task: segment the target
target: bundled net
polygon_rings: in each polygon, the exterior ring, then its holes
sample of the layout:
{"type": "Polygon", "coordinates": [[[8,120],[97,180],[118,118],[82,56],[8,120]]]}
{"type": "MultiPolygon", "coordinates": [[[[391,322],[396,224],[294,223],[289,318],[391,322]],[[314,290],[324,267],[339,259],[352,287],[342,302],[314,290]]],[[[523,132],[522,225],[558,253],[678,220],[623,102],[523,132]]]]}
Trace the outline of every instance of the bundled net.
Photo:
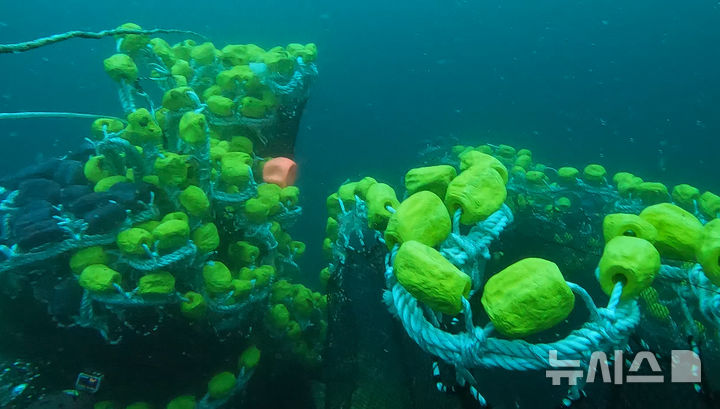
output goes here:
{"type": "Polygon", "coordinates": [[[292,238],[287,231],[301,214],[298,188],[294,186],[296,167],[291,159],[294,140],[311,84],[317,76],[315,44],[291,44],[266,50],[254,44],[229,44],[218,50],[211,42],[182,41],[173,45],[132,23],[114,30],[117,52],[104,60],[104,69],[116,83],[125,118],[104,117],[95,119],[82,148],[66,156],[29,167],[1,180],[0,281],[28,286],[37,302],[45,303],[57,327],[92,329],[109,344],[122,344],[126,338],[148,337],[162,328],[188,327],[215,340],[239,346],[239,362],[211,379],[205,397],[181,397],[201,408],[220,408],[232,400],[244,387],[258,362],[263,341],[312,366],[318,359],[324,333],[325,296],[284,279],[299,272],[296,260],[305,252],[305,244],[292,238]]]}
{"type": "MultiPolygon", "coordinates": [[[[527,149],[518,150],[506,145],[483,145],[476,147],[457,146],[424,158],[424,166],[407,171],[402,202],[392,187],[370,177],[344,184],[327,199],[329,215],[324,246],[331,261],[325,274],[333,277],[353,270],[346,263],[350,256],[379,245],[386,247],[384,300],[391,314],[399,320],[408,336],[425,352],[454,370],[454,382],[447,386],[438,380],[437,389],[450,392],[462,387],[483,406],[488,404],[476,377],[479,369],[502,369],[512,371],[532,371],[562,368],[573,362],[577,371],[563,402],[567,407],[583,396],[584,373],[598,364],[595,351],[612,357],[614,351],[651,350],[670,355],[670,349],[689,349],[696,353],[717,350],[720,311],[718,218],[720,197],[685,184],[669,189],[662,183],[645,181],[625,171],[609,177],[604,167],[594,163],[581,170],[572,167],[552,168],[535,162],[527,149]],[[610,300],[600,308],[586,289],[598,283],[610,300]],[[573,314],[576,297],[582,302],[590,316],[573,314]],[[548,258],[530,257],[542,253],[548,258]]],[[[693,367],[696,390],[702,391],[698,364],[693,367]]],[[[440,379],[439,364],[433,364],[433,375],[440,379]]]]}

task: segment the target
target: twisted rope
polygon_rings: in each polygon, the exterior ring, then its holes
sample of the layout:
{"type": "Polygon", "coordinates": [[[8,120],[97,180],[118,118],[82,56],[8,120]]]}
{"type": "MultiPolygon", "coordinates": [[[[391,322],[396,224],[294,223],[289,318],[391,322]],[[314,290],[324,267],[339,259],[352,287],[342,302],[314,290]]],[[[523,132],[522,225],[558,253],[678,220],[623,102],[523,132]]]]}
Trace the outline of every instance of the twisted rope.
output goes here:
{"type": "Polygon", "coordinates": [[[683,268],[666,265],[662,265],[656,277],[669,280],[678,281],[688,280],[689,276],[689,271],[683,268]]]}
{"type": "Polygon", "coordinates": [[[507,225],[513,221],[512,211],[504,204],[500,209],[489,216],[486,220],[475,225],[466,237],[460,234],[459,223],[462,212],[459,208],[453,216],[453,231],[441,245],[440,252],[452,263],[463,270],[471,277],[472,285],[471,296],[479,290],[483,279],[486,261],[490,259],[489,247],[493,240],[498,238],[507,225]]]}
{"type": "Polygon", "coordinates": [[[720,288],[712,283],[704,273],[700,265],[698,263],[686,273],[693,293],[698,299],[700,313],[709,321],[716,325],[720,326],[720,288]]]}
{"type": "Polygon", "coordinates": [[[146,297],[140,296],[134,292],[124,293],[126,292],[118,293],[103,294],[97,293],[90,293],[90,300],[98,302],[108,305],[130,307],[142,307],[168,305],[180,303],[182,300],[182,295],[178,293],[174,293],[165,295],[154,295],[146,297]]]}
{"type": "Polygon", "coordinates": [[[154,257],[150,259],[144,260],[136,258],[124,257],[118,260],[125,263],[137,270],[148,271],[158,270],[191,258],[197,254],[197,248],[192,242],[188,242],[186,245],[168,254],[162,256],[154,257]]]}
{"type": "MultiPolygon", "coordinates": [[[[462,297],[462,312],[465,318],[465,331],[453,335],[439,328],[439,322],[432,312],[426,314],[417,301],[396,279],[392,265],[399,246],[396,245],[386,257],[385,278],[389,289],[384,294],[384,300],[392,313],[397,316],[410,338],[424,351],[455,367],[459,385],[468,385],[471,394],[482,406],[486,405],[486,401],[478,389],[476,381],[468,369],[473,368],[501,368],[518,371],[537,370],[550,368],[550,351],[556,352],[556,359],[586,361],[594,351],[609,351],[627,343],[630,333],[639,324],[640,314],[636,301],[620,301],[623,285],[616,283],[606,308],[598,308],[588,293],[577,284],[567,283],[573,292],[579,295],[590,311],[590,319],[580,328],[573,331],[566,337],[556,342],[533,344],[523,340],[510,340],[491,337],[493,327],[491,323],[484,328],[473,326],[470,302],[462,297]]],[[[467,264],[468,258],[477,259],[479,254],[485,261],[489,256],[488,246],[512,220],[512,212],[504,206],[485,221],[472,228],[467,238],[459,234],[459,211],[454,216],[454,231],[444,245],[449,245],[442,250],[467,264]],[[472,246],[463,246],[471,236],[472,246]]],[[[578,395],[579,387],[568,396],[578,395]]]]}
{"type": "Polygon", "coordinates": [[[122,79],[118,87],[118,97],[120,101],[122,107],[125,114],[130,114],[136,110],[136,105],[134,101],[133,96],[134,88],[122,79]]]}
{"type": "Polygon", "coordinates": [[[393,304],[399,318],[409,336],[427,353],[437,356],[447,363],[464,368],[502,368],[510,370],[536,370],[550,367],[548,360],[550,350],[557,350],[559,359],[586,360],[593,350],[607,350],[624,343],[632,330],[639,322],[640,314],[636,302],[625,302],[618,305],[614,313],[604,308],[597,318],[588,322],[581,328],[574,331],[565,338],[554,343],[532,344],[522,340],[508,340],[487,337],[491,328],[472,327],[472,331],[468,331],[457,334],[450,334],[430,324],[418,306],[418,302],[399,283],[395,283],[391,290],[393,304]]]}
{"type": "Polygon", "coordinates": [[[0,113],[0,120],[5,119],[25,119],[48,118],[70,118],[89,119],[106,118],[115,119],[126,123],[125,119],[115,117],[106,115],[81,113],[59,112],[15,112],[11,113],[0,113]]]}
{"type": "Polygon", "coordinates": [[[5,53],[15,53],[24,52],[44,46],[75,38],[94,39],[100,39],[112,36],[134,34],[148,35],[157,34],[185,34],[197,37],[207,42],[208,38],[201,34],[192,31],[173,29],[154,29],[144,30],[122,29],[113,29],[111,30],[105,30],[97,32],[81,31],[69,31],[64,33],[52,35],[30,41],[12,44],[0,44],[0,54],[5,53]]]}
{"type": "Polygon", "coordinates": [[[222,407],[235,395],[243,390],[252,376],[254,370],[246,370],[245,368],[241,368],[239,372],[234,386],[231,392],[226,397],[219,399],[212,399],[208,392],[196,405],[196,409],[218,409],[222,407]]]}
{"type": "Polygon", "coordinates": [[[279,223],[284,227],[290,227],[302,214],[302,206],[295,206],[291,208],[286,207],[283,205],[281,212],[271,217],[279,223]]]}
{"type": "Polygon", "coordinates": [[[117,344],[121,341],[122,337],[114,339],[110,339],[109,332],[109,328],[106,322],[97,317],[94,312],[92,296],[89,291],[85,290],[82,297],[79,315],[74,317],[75,324],[85,328],[89,328],[97,330],[105,341],[113,345],[117,344]]]}
{"type": "Polygon", "coordinates": [[[269,296],[272,281],[262,288],[258,289],[255,285],[248,296],[248,299],[238,302],[230,304],[226,304],[227,300],[232,298],[233,294],[227,294],[222,300],[218,300],[203,293],[208,305],[210,311],[221,314],[237,313],[241,311],[245,311],[249,310],[251,306],[265,299],[269,296]]]}
{"type": "Polygon", "coordinates": [[[294,95],[296,90],[306,88],[307,83],[305,79],[311,80],[318,75],[317,67],[313,63],[305,64],[300,57],[296,61],[296,69],[290,79],[285,84],[281,84],[277,81],[273,79],[265,82],[276,95],[294,95]]]}
{"type": "Polygon", "coordinates": [[[116,161],[115,166],[118,170],[122,168],[122,161],[126,160],[129,162],[129,166],[135,170],[135,178],[140,179],[144,176],[144,163],[142,155],[133,144],[121,137],[113,135],[109,135],[95,144],[96,151],[108,158],[114,158],[116,161]]]}
{"type": "Polygon", "coordinates": [[[87,236],[80,238],[72,238],[56,244],[44,250],[35,252],[14,254],[12,258],[4,262],[0,263],[0,273],[10,270],[26,266],[37,262],[55,257],[68,251],[86,247],[109,244],[114,242],[116,238],[116,233],[99,235],[87,236]]]}
{"type": "Polygon", "coordinates": [[[260,243],[264,243],[268,251],[277,248],[278,244],[277,240],[272,233],[271,230],[272,225],[271,222],[267,222],[259,224],[249,223],[245,226],[245,236],[248,238],[252,238],[256,239],[260,243]]]}
{"type": "Polygon", "coordinates": [[[213,189],[211,193],[212,199],[218,202],[222,203],[233,204],[240,203],[244,202],[253,197],[258,193],[256,187],[253,183],[251,186],[239,193],[229,193],[218,191],[213,189]]]}

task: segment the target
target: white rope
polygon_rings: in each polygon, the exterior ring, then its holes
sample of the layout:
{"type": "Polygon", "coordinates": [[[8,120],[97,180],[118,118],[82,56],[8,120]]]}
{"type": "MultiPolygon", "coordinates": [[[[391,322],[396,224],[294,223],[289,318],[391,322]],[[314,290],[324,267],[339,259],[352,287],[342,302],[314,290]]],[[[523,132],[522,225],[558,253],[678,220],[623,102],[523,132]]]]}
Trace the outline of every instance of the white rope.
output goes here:
{"type": "MultiPolygon", "coordinates": [[[[579,295],[590,311],[590,319],[580,328],[573,331],[564,338],[552,343],[533,344],[523,340],[511,340],[492,337],[493,326],[489,324],[484,328],[473,325],[470,302],[463,297],[462,302],[465,330],[454,335],[441,329],[437,318],[430,314],[426,314],[413,296],[398,283],[393,270],[394,259],[400,246],[396,245],[386,257],[385,277],[388,289],[384,294],[384,300],[390,311],[398,317],[409,337],[424,351],[455,367],[459,385],[468,384],[471,394],[481,405],[486,406],[486,401],[478,389],[476,381],[468,369],[473,368],[501,368],[518,371],[537,370],[550,368],[550,351],[556,351],[558,359],[587,361],[593,351],[609,351],[626,345],[630,332],[639,324],[640,314],[636,301],[620,301],[623,285],[619,282],[614,286],[607,308],[598,308],[588,293],[579,284],[567,283],[573,292],[579,295]],[[432,323],[427,319],[432,316],[432,323]]],[[[442,247],[441,252],[452,262],[465,266],[476,260],[486,261],[489,257],[489,246],[512,220],[512,212],[504,205],[501,209],[494,213],[483,222],[473,227],[466,238],[459,234],[460,210],[453,215],[453,231],[442,247]]],[[[477,271],[473,271],[474,286],[481,281],[477,271]]],[[[570,395],[579,397],[579,387],[570,395]]]]}
{"type": "Polygon", "coordinates": [[[622,294],[623,286],[622,282],[618,281],[615,284],[612,292],[610,296],[610,300],[607,308],[608,310],[614,312],[620,300],[622,294]]]}
{"type": "Polygon", "coordinates": [[[594,301],[587,291],[579,285],[570,282],[566,282],[573,292],[578,295],[588,308],[592,320],[597,319],[599,315],[599,310],[594,301]]]}
{"type": "Polygon", "coordinates": [[[688,279],[689,272],[687,269],[683,268],[666,265],[662,265],[656,277],[659,278],[673,280],[678,280],[680,281],[688,279]]]}
{"type": "Polygon", "coordinates": [[[106,115],[82,113],[60,112],[15,112],[11,113],[0,113],[0,120],[5,119],[26,119],[49,118],[64,118],[87,119],[107,118],[122,121],[123,123],[127,122],[123,119],[106,115]]]}
{"type": "Polygon", "coordinates": [[[700,264],[696,264],[693,268],[686,272],[686,276],[693,294],[697,297],[700,311],[703,316],[709,321],[713,323],[717,326],[720,326],[720,288],[711,282],[704,273],[700,264]]]}
{"type": "Polygon", "coordinates": [[[163,256],[159,256],[152,252],[149,254],[152,256],[148,259],[144,259],[137,257],[133,257],[125,256],[119,259],[119,261],[127,264],[136,270],[149,271],[159,270],[188,259],[192,259],[197,253],[197,248],[192,241],[188,241],[185,245],[163,256]]]}
{"type": "Polygon", "coordinates": [[[252,376],[254,370],[246,370],[243,366],[240,370],[236,378],[236,381],[232,389],[227,396],[217,399],[212,399],[208,393],[205,394],[201,400],[197,402],[196,409],[217,409],[221,408],[233,397],[245,389],[245,387],[252,376]]]}
{"type": "Polygon", "coordinates": [[[550,350],[557,350],[559,359],[585,360],[594,350],[607,350],[623,344],[631,331],[638,323],[640,315],[637,305],[634,301],[621,303],[617,306],[614,314],[599,314],[598,319],[589,321],[581,328],[574,331],[564,339],[549,344],[532,344],[522,340],[507,340],[488,337],[485,329],[477,327],[458,334],[450,334],[434,326],[428,322],[417,302],[399,283],[394,283],[391,290],[393,304],[400,320],[409,336],[425,351],[440,358],[448,364],[468,368],[488,368],[499,367],[511,370],[536,370],[550,367],[548,360],[550,350]]]}

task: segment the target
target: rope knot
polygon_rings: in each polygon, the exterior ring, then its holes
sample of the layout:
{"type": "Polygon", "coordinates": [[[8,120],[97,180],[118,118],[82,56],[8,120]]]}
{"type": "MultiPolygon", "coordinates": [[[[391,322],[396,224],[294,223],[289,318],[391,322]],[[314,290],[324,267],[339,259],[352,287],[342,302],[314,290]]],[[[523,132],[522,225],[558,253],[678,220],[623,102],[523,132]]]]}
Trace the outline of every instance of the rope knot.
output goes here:
{"type": "Polygon", "coordinates": [[[486,335],[481,327],[475,327],[470,331],[468,332],[466,337],[463,337],[458,351],[462,362],[459,364],[463,367],[475,367],[481,347],[486,343],[487,339],[486,335]]]}
{"type": "Polygon", "coordinates": [[[477,326],[475,327],[474,327],[471,334],[474,339],[475,339],[478,346],[481,345],[485,344],[488,338],[484,329],[478,326],[477,326]]]}
{"type": "Polygon", "coordinates": [[[601,321],[604,321],[610,323],[610,322],[614,322],[616,319],[616,314],[614,310],[610,310],[606,308],[599,308],[598,310],[598,314],[601,321]]]}

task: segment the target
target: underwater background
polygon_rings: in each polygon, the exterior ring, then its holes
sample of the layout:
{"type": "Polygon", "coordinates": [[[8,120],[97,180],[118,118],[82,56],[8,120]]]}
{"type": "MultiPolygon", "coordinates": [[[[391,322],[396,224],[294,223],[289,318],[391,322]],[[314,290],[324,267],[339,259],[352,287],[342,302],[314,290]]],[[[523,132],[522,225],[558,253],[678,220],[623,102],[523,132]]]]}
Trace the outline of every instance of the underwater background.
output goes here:
{"type": "MultiPolygon", "coordinates": [[[[404,171],[422,163],[421,153],[435,152],[457,144],[505,144],[532,150],[535,161],[555,168],[600,163],[612,174],[622,170],[669,185],[688,182],[702,190],[720,191],[717,163],[720,152],[720,85],[718,45],[720,41],[720,2],[695,0],[685,2],[604,0],[598,1],[365,1],[361,2],[268,0],[263,2],[217,1],[206,2],[92,1],[44,1],[0,2],[0,43],[13,43],[71,30],[100,31],[131,21],[145,28],[173,28],[196,31],[210,38],[215,44],[252,43],[265,47],[292,42],[318,44],[318,78],[312,87],[295,146],[303,214],[292,230],[293,237],[308,244],[306,256],[299,261],[304,276],[296,280],[313,284],[326,261],[321,254],[327,214],[324,200],[344,181],[370,175],[402,188],[404,171]]],[[[112,39],[66,41],[30,52],[0,56],[0,112],[35,111],[82,112],[123,116],[114,82],[104,73],[102,60],[116,49],[112,39]]],[[[69,119],[0,120],[0,176],[75,148],[87,135],[91,120],[69,119]]],[[[58,370],[86,346],[79,346],[62,358],[48,371],[58,370]]],[[[498,379],[520,382],[513,372],[498,379]]],[[[163,358],[163,338],[154,353],[163,358]]],[[[128,344],[122,351],[131,354],[136,345],[128,344]]],[[[166,35],[171,44],[184,36],[166,35]]],[[[182,368],[191,373],[193,361],[182,368]]],[[[228,351],[212,351],[218,358],[228,351]]]]}
{"type": "MultiPolygon", "coordinates": [[[[398,179],[427,144],[454,144],[449,138],[459,138],[464,143],[503,143],[532,149],[537,159],[553,167],[600,162],[612,173],[623,169],[670,184],[690,183],[703,190],[720,188],[716,167],[720,144],[720,77],[718,73],[720,34],[720,5],[714,1],[692,0],[684,2],[642,0],[629,2],[615,0],[481,1],[366,1],[360,2],[271,0],[262,2],[218,1],[207,2],[87,1],[50,1],[0,2],[0,38],[3,43],[17,42],[72,29],[97,31],[131,21],[147,27],[188,29],[203,33],[218,43],[253,42],[263,47],[290,42],[315,42],[320,48],[319,77],[305,111],[295,150],[305,212],[296,230],[299,238],[310,243],[321,243],[325,216],[324,198],[346,179],[368,174],[398,179]]],[[[27,53],[3,56],[0,66],[0,111],[60,111],[121,115],[113,82],[103,72],[101,59],[115,47],[111,40],[73,40],[27,53]]],[[[3,174],[43,157],[61,154],[82,142],[89,120],[46,119],[0,122],[0,170],[3,174]]],[[[313,278],[322,265],[318,246],[309,245],[305,263],[313,278]]]]}

